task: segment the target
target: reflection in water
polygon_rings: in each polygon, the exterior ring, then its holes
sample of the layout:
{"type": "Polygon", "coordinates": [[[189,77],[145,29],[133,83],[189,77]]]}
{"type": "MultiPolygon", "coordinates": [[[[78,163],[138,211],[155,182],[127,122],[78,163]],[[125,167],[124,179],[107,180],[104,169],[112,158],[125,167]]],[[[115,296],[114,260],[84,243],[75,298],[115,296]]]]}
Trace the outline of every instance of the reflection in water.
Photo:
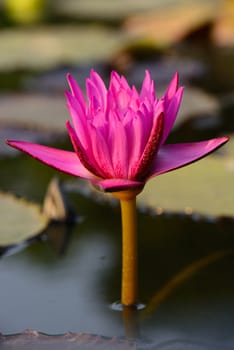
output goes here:
{"type": "MultiPolygon", "coordinates": [[[[139,345],[138,349],[162,350],[176,349],[185,350],[224,350],[233,349],[224,345],[218,345],[210,340],[210,342],[200,342],[189,339],[173,339],[164,341],[159,343],[156,339],[150,340],[140,336],[139,317],[139,309],[136,307],[122,307],[123,323],[126,339],[133,340],[139,345]]],[[[193,275],[209,265],[214,263],[228,255],[234,253],[234,250],[218,251],[203,258],[186,267],[176,275],[160,290],[155,294],[148,304],[140,313],[140,319],[141,321],[147,316],[153,313],[157,307],[167,299],[176,288],[180,287],[187,279],[192,278],[193,275]]]]}
{"type": "MultiPolygon", "coordinates": [[[[115,334],[116,329],[114,320],[111,316],[111,312],[103,301],[103,289],[99,282],[99,279],[108,267],[106,263],[102,258],[104,255],[108,257],[112,250],[110,245],[105,241],[99,236],[93,237],[91,242],[80,239],[78,248],[75,252],[71,250],[62,260],[52,256],[48,256],[49,247],[43,244],[44,263],[42,264],[36,259],[31,259],[30,254],[30,250],[22,252],[20,254],[3,259],[0,266],[2,311],[0,316],[1,332],[6,333],[11,333],[20,332],[28,328],[32,328],[46,333],[53,334],[63,333],[67,331],[80,332],[109,335],[115,334]]],[[[35,252],[36,246],[34,246],[34,252],[40,254],[40,251],[35,252]]]]}
{"type": "Polygon", "coordinates": [[[57,223],[55,222],[50,224],[45,233],[46,233],[46,238],[50,244],[55,253],[59,256],[63,256],[68,248],[71,240],[74,227],[73,225],[69,225],[65,223],[57,223]]]}
{"type": "Polygon", "coordinates": [[[140,338],[139,326],[138,321],[138,311],[137,307],[133,306],[123,306],[123,312],[122,310],[123,320],[123,324],[126,338],[132,340],[136,340],[140,338]]]}
{"type": "Polygon", "coordinates": [[[231,350],[234,348],[230,347],[227,347],[222,345],[218,345],[214,343],[205,343],[197,341],[193,341],[184,339],[173,339],[175,340],[166,341],[159,344],[144,344],[140,345],[139,350],[231,350]]]}
{"type": "Polygon", "coordinates": [[[129,339],[136,339],[142,349],[210,349],[221,343],[221,350],[228,348],[234,342],[233,333],[234,294],[233,261],[234,255],[230,253],[234,245],[234,238],[231,225],[220,223],[193,222],[189,219],[173,216],[169,218],[162,216],[151,217],[146,214],[140,214],[139,222],[141,227],[139,240],[141,297],[148,307],[140,310],[126,308],[121,312],[112,311],[109,305],[120,297],[121,241],[119,222],[119,210],[102,203],[97,204],[77,194],[76,203],[79,213],[83,215],[82,208],[85,208],[87,219],[71,228],[65,225],[51,226],[42,240],[35,242],[16,254],[3,257],[0,263],[1,289],[0,294],[1,299],[0,332],[12,334],[30,328],[50,334],[57,334],[69,331],[121,337],[125,336],[129,339]],[[155,297],[149,297],[156,292],[155,297]]]}
{"type": "Polygon", "coordinates": [[[184,268],[183,270],[179,272],[174,276],[171,279],[167,284],[158,291],[156,293],[147,304],[147,308],[142,312],[142,316],[145,317],[150,314],[158,308],[161,303],[173,293],[175,289],[179,287],[184,282],[202,269],[222,258],[229,254],[233,254],[234,250],[219,251],[212,254],[192,263],[184,268]]]}

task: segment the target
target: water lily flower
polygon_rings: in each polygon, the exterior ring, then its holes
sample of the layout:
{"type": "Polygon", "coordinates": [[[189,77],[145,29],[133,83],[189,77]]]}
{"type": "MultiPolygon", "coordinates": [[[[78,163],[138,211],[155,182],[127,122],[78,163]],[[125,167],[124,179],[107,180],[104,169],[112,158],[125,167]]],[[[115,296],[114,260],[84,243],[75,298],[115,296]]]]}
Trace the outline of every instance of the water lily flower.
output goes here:
{"type": "Polygon", "coordinates": [[[134,86],[130,87],[126,79],[115,72],[111,73],[109,88],[107,89],[99,74],[92,69],[90,76],[86,81],[87,102],[81,89],[72,76],[68,75],[68,81],[71,91],[66,93],[67,103],[73,126],[67,121],[67,128],[74,150],[73,152],[53,148],[21,141],[7,140],[9,145],[29,154],[44,163],[66,173],[90,180],[94,184],[105,191],[120,191],[128,189],[142,189],[147,181],[151,178],[186,165],[200,159],[226,142],[227,138],[223,137],[200,142],[176,144],[164,144],[175,121],[181,102],[184,87],[178,87],[178,74],[176,73],[162,99],[156,96],[154,84],[149,72],[147,70],[140,93],[134,86]]]}
{"type": "Polygon", "coordinates": [[[72,76],[68,75],[68,81],[71,91],[66,93],[67,103],[73,125],[68,121],[66,125],[74,150],[68,151],[22,141],[12,140],[6,141],[9,145],[29,154],[44,163],[68,174],[87,179],[97,187],[112,194],[119,199],[121,204],[123,248],[122,259],[122,290],[121,301],[123,305],[135,305],[138,299],[137,292],[137,259],[136,216],[136,195],[142,191],[146,182],[151,178],[187,165],[205,156],[227,142],[228,138],[222,137],[199,142],[172,144],[165,143],[175,121],[180,106],[184,88],[178,86],[178,74],[176,73],[162,98],[157,98],[154,83],[147,70],[139,93],[134,86],[130,87],[126,79],[113,71],[111,75],[108,89],[96,71],[91,70],[90,76],[86,81],[87,101],[81,89],[72,76]]]}

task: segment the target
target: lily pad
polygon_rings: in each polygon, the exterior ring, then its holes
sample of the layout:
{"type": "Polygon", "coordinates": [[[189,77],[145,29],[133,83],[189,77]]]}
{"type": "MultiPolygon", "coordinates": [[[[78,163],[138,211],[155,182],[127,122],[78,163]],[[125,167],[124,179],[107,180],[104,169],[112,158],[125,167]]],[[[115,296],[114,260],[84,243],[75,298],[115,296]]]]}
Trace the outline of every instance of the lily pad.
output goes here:
{"type": "Polygon", "coordinates": [[[234,4],[232,0],[223,0],[219,15],[214,25],[213,30],[212,36],[216,44],[220,45],[221,46],[228,46],[233,47],[234,41],[234,4]]]}
{"type": "Polygon", "coordinates": [[[227,216],[234,217],[233,185],[234,177],[234,139],[232,138],[228,144],[214,154],[207,157],[191,165],[157,177],[151,180],[139,196],[139,203],[156,209],[161,212],[165,210],[176,212],[198,213],[207,216],[227,216]]]}
{"type": "Polygon", "coordinates": [[[5,144],[5,139],[21,139],[35,143],[51,143],[63,139],[67,135],[65,126],[65,122],[68,118],[68,114],[66,107],[65,98],[61,96],[55,96],[51,97],[37,94],[9,94],[0,97],[0,155],[14,155],[18,153],[18,151],[13,150],[5,144]]]}
{"type": "MultiPolygon", "coordinates": [[[[186,3],[188,7],[197,8],[201,8],[204,3],[202,0],[198,1],[194,4],[193,0],[187,0],[186,2],[183,0],[166,0],[162,1],[158,0],[147,0],[143,1],[139,0],[121,0],[117,1],[99,0],[98,3],[98,7],[96,0],[81,0],[78,2],[75,0],[67,0],[66,3],[61,0],[57,0],[54,6],[54,9],[57,14],[74,17],[80,18],[84,17],[88,18],[93,19],[121,20],[132,14],[149,12],[154,10],[158,12],[160,18],[161,11],[170,11],[175,9],[175,7],[186,7],[186,3]]],[[[207,1],[211,8],[216,9],[216,7],[218,2],[213,0],[211,1],[207,1]]]]}
{"type": "Polygon", "coordinates": [[[57,177],[51,179],[51,181],[48,186],[46,194],[44,199],[43,208],[42,210],[45,215],[53,221],[58,222],[74,222],[75,220],[75,214],[71,205],[69,202],[65,192],[62,185],[57,177]]]}
{"type": "Polygon", "coordinates": [[[124,44],[127,38],[127,34],[113,29],[91,25],[87,26],[68,26],[38,27],[33,30],[21,29],[9,29],[0,32],[0,49],[1,53],[0,60],[0,69],[7,70],[20,68],[33,69],[43,69],[56,66],[63,63],[72,63],[92,61],[93,62],[107,59],[113,51],[118,49],[120,45],[124,44]]]}
{"type": "Polygon", "coordinates": [[[1,349],[17,348],[18,349],[39,349],[70,350],[74,349],[81,350],[92,350],[96,349],[105,350],[113,349],[118,350],[132,350],[136,349],[136,345],[132,342],[122,339],[104,337],[97,335],[88,334],[82,333],[66,333],[68,334],[54,336],[48,335],[31,330],[28,330],[22,333],[14,335],[6,336],[0,336],[0,343],[1,349]]]}
{"type": "Polygon", "coordinates": [[[5,144],[5,139],[20,139],[35,143],[43,143],[47,144],[62,139],[67,136],[65,123],[68,118],[68,114],[66,107],[65,98],[62,96],[49,96],[38,94],[34,95],[30,94],[9,94],[0,97],[0,156],[16,155],[18,152],[5,144]]]}
{"type": "Polygon", "coordinates": [[[73,0],[68,0],[65,4],[62,0],[58,0],[56,3],[54,8],[56,13],[67,16],[86,17],[96,19],[120,20],[127,16],[133,13],[149,10],[162,7],[160,3],[154,0],[147,0],[143,2],[140,0],[129,0],[127,1],[121,0],[117,2],[115,1],[102,0],[98,2],[98,6],[96,0],[82,0],[78,2],[73,0]]]}
{"type": "Polygon", "coordinates": [[[7,146],[5,142],[6,139],[16,139],[27,140],[28,142],[37,143],[43,143],[47,144],[53,141],[54,142],[61,139],[62,138],[64,138],[64,134],[58,133],[58,134],[51,132],[43,130],[33,129],[29,129],[16,124],[15,126],[6,126],[0,122],[0,156],[13,156],[20,153],[18,151],[12,148],[7,146]]]}
{"type": "MultiPolygon", "coordinates": [[[[179,127],[186,122],[191,120],[195,126],[199,127],[200,123],[203,128],[207,125],[210,127],[219,124],[219,117],[220,103],[217,98],[207,93],[200,89],[186,86],[185,88],[181,105],[174,127],[174,130],[179,127]]],[[[165,89],[166,88],[157,90],[158,96],[163,96],[165,89]]]]}
{"type": "Polygon", "coordinates": [[[192,1],[179,1],[181,2],[176,2],[171,6],[163,7],[160,12],[157,8],[156,10],[130,16],[126,21],[125,28],[129,33],[136,35],[153,39],[159,44],[163,46],[172,44],[181,40],[186,37],[186,35],[214,21],[217,16],[217,6],[219,5],[219,1],[196,1],[196,4],[192,1]]]}
{"type": "Polygon", "coordinates": [[[40,212],[40,207],[35,204],[26,201],[26,200],[17,198],[9,194],[0,193],[0,215],[1,221],[0,242],[0,246],[3,247],[9,246],[21,243],[33,237],[41,232],[47,226],[48,222],[47,217],[40,212]]]}
{"type": "MultiPolygon", "coordinates": [[[[65,123],[69,115],[66,106],[65,96],[48,96],[40,94],[9,94],[1,96],[0,101],[0,124],[14,126],[18,125],[41,130],[49,130],[55,133],[61,133],[65,132],[65,123]]],[[[66,82],[64,77],[64,91],[66,82]]]]}
{"type": "MultiPolygon", "coordinates": [[[[182,124],[189,119],[192,119],[198,126],[200,121],[202,123],[205,118],[207,125],[211,126],[217,124],[219,119],[218,115],[220,108],[220,104],[218,100],[213,96],[199,89],[191,87],[185,87],[184,94],[178,118],[176,119],[175,128],[182,124]]],[[[204,122],[203,125],[204,128],[204,122]]]]}

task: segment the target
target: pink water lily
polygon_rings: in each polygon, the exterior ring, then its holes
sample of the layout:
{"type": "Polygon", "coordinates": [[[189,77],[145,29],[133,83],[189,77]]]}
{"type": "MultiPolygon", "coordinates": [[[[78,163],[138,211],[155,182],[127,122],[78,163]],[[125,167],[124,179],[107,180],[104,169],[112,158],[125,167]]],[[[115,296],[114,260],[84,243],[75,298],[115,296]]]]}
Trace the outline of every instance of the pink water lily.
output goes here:
{"type": "Polygon", "coordinates": [[[105,191],[121,191],[129,189],[142,189],[147,181],[153,177],[176,169],[189,164],[205,156],[229,140],[225,137],[217,138],[199,142],[176,144],[164,144],[173,126],[181,103],[183,88],[178,86],[178,74],[176,73],[162,98],[157,98],[154,83],[147,70],[139,93],[134,86],[130,87],[126,79],[113,71],[111,75],[108,89],[97,72],[91,70],[90,76],[86,81],[87,101],[81,89],[71,75],[67,77],[71,92],[66,93],[67,103],[72,121],[72,125],[67,121],[67,127],[74,151],[66,151],[22,141],[8,140],[9,145],[29,154],[44,163],[66,173],[90,180],[94,184],[105,191]]]}

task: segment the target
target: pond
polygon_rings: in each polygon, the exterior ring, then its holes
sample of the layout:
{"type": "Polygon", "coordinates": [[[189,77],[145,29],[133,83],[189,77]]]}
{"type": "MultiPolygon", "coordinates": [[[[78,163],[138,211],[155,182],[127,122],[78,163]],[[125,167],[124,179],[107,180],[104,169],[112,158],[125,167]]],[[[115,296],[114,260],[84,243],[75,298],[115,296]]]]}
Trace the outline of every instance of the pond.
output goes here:
{"type": "MultiPolygon", "coordinates": [[[[227,178],[219,178],[219,174],[210,178],[211,197],[199,195],[198,202],[194,201],[195,211],[184,204],[189,196],[199,193],[199,184],[192,181],[198,176],[197,172],[192,180],[185,176],[184,190],[178,190],[178,206],[170,203],[176,202],[175,195],[169,193],[174,183],[171,179],[166,193],[167,184],[158,182],[162,189],[153,196],[157,183],[146,185],[146,196],[139,200],[138,213],[139,247],[139,302],[142,307],[137,310],[126,308],[119,310],[121,283],[121,220],[119,204],[90,189],[86,183],[63,174],[59,174],[76,217],[74,222],[52,223],[40,234],[20,245],[1,250],[0,272],[1,280],[0,349],[7,349],[35,349],[59,349],[59,345],[66,349],[147,349],[226,350],[233,349],[234,341],[233,317],[234,311],[234,260],[233,207],[231,182],[225,183],[227,178]],[[14,338],[15,334],[21,333],[29,329],[49,335],[60,335],[59,340],[50,336],[42,346],[22,342],[27,338],[14,338]],[[70,332],[79,334],[84,344],[73,346],[62,335],[70,332]],[[213,188],[223,185],[225,190],[220,189],[221,197],[215,197],[213,188]],[[224,190],[229,192],[225,199],[224,190]],[[187,193],[190,186],[192,193],[187,193]]],[[[204,113],[204,118],[196,118],[192,115],[179,124],[169,138],[169,142],[185,142],[232,134],[234,129],[233,117],[234,49],[217,49],[200,45],[191,46],[184,44],[175,49],[177,62],[181,63],[181,74],[185,82],[209,93],[219,102],[218,117],[215,123],[204,113]],[[205,66],[205,72],[188,73],[182,68],[185,58],[205,66]]],[[[58,175],[56,171],[40,164],[26,155],[0,157],[0,186],[2,191],[11,193],[42,205],[47,187],[51,179],[58,175]]],[[[8,80],[6,89],[25,93],[29,86],[34,86],[35,90],[44,88],[49,78],[52,91],[50,101],[63,89],[59,79],[64,73],[64,66],[59,66],[55,69],[36,71],[31,70],[2,72],[3,82],[8,80]]],[[[148,60],[132,63],[127,75],[137,84],[144,65],[153,69],[160,67],[162,87],[168,75],[165,59],[156,63],[148,60]]],[[[233,178],[233,142],[227,151],[222,151],[213,159],[228,162],[228,181],[233,178]]],[[[52,137],[54,146],[71,148],[66,137],[52,137]]],[[[89,68],[87,64],[78,66],[68,65],[68,69],[83,75],[89,68]]],[[[207,163],[202,164],[203,173],[208,173],[207,163]]],[[[178,186],[175,179],[174,187],[178,186]]],[[[4,92],[4,82],[1,88],[4,92]]]]}
{"type": "MultiPolygon", "coordinates": [[[[75,193],[70,193],[70,198],[78,217],[78,223],[72,225],[62,224],[51,224],[44,233],[25,247],[19,247],[18,251],[10,250],[3,254],[0,265],[1,281],[1,311],[0,324],[2,334],[12,334],[21,332],[29,328],[48,334],[62,334],[69,331],[111,337],[137,336],[141,348],[154,349],[223,349],[233,344],[233,326],[232,317],[234,309],[233,250],[234,241],[232,220],[223,218],[199,217],[189,214],[175,214],[167,212],[158,213],[143,206],[139,206],[139,272],[140,302],[146,306],[133,315],[126,315],[119,311],[113,310],[112,303],[120,299],[121,263],[121,236],[120,213],[118,205],[95,196],[83,183],[63,175],[62,179],[68,188],[76,188],[75,193]]],[[[2,165],[1,180],[2,188],[42,203],[47,183],[56,172],[25,156],[14,158],[1,160],[2,165]],[[16,178],[15,168],[19,174],[16,178]]]]}

